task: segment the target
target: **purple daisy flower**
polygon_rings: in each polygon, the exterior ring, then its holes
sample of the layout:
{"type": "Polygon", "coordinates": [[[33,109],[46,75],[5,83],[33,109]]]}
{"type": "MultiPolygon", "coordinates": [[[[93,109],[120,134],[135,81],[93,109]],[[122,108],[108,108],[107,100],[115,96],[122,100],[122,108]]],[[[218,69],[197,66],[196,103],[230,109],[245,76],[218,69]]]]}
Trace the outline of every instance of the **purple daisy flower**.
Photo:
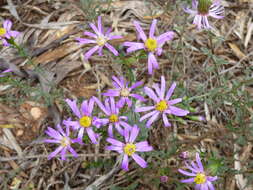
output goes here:
{"type": "Polygon", "coordinates": [[[123,155],[123,158],[121,166],[122,168],[123,169],[127,171],[128,169],[129,156],[133,158],[137,164],[141,166],[143,168],[147,167],[147,165],[146,161],[137,154],[135,153],[138,152],[148,152],[153,150],[152,146],[149,146],[148,142],[147,141],[143,141],[136,143],[134,143],[139,133],[139,129],[140,130],[137,125],[134,125],[131,130],[125,129],[124,132],[124,137],[125,143],[119,141],[113,138],[107,138],[107,142],[111,143],[112,145],[106,147],[107,150],[117,151],[119,153],[123,155]]]}
{"type": "Polygon", "coordinates": [[[221,4],[221,0],[192,0],[192,9],[188,8],[189,7],[184,8],[184,11],[188,13],[194,17],[193,24],[197,25],[198,29],[203,29],[201,28],[208,29],[212,28],[208,21],[208,16],[212,17],[216,19],[220,19],[224,18],[223,13],[224,15],[224,8],[221,4]]]}
{"type": "Polygon", "coordinates": [[[154,37],[157,20],[155,19],[154,18],[151,25],[149,34],[149,38],[147,38],[147,37],[140,25],[139,22],[135,21],[134,22],[135,27],[138,32],[140,37],[143,42],[144,43],[134,42],[124,42],[123,46],[128,46],[127,53],[133,52],[137,50],[143,49],[150,53],[148,53],[148,70],[149,74],[153,74],[153,68],[158,70],[159,66],[159,65],[155,56],[155,55],[160,56],[162,53],[162,47],[166,41],[171,40],[172,40],[174,36],[174,32],[170,31],[167,32],[157,37],[155,35],[154,37]]]}
{"type": "Polygon", "coordinates": [[[215,190],[214,185],[211,183],[219,178],[216,176],[208,176],[204,170],[201,160],[198,153],[196,153],[196,163],[193,161],[190,163],[186,161],[185,164],[188,169],[192,171],[190,172],[180,169],[178,171],[183,174],[187,176],[190,176],[191,178],[183,180],[180,181],[183,183],[194,183],[196,184],[195,187],[196,190],[215,190]]]}
{"type": "Polygon", "coordinates": [[[5,20],[3,23],[3,27],[0,27],[0,41],[1,39],[4,46],[9,46],[9,44],[7,40],[11,39],[12,37],[15,38],[20,34],[18,33],[20,32],[11,30],[12,24],[13,23],[9,20],[5,20]]]}
{"type": "Polygon", "coordinates": [[[132,90],[143,84],[142,80],[135,83],[130,87],[129,88],[129,83],[125,81],[126,80],[122,77],[118,78],[114,76],[112,78],[114,80],[112,83],[115,88],[116,89],[110,89],[105,93],[104,93],[101,95],[115,97],[120,97],[120,98],[116,105],[117,107],[121,108],[126,104],[130,107],[132,106],[132,102],[130,98],[131,97],[135,98],[141,101],[145,101],[145,100],[142,96],[137,94],[131,93],[132,90]]]}
{"type": "Polygon", "coordinates": [[[12,71],[11,69],[6,69],[8,70],[4,70],[4,71],[0,73],[0,77],[4,77],[6,72],[7,73],[8,73],[12,71]]]}
{"type": "Polygon", "coordinates": [[[112,36],[111,34],[110,36],[111,31],[111,27],[106,33],[104,30],[102,25],[101,16],[99,16],[98,19],[98,27],[96,27],[93,23],[89,23],[89,25],[95,33],[96,34],[86,31],[84,32],[84,36],[85,35],[95,39],[94,40],[83,38],[76,38],[80,43],[81,44],[97,44],[87,52],[85,54],[85,58],[88,60],[92,54],[94,54],[97,50],[100,57],[101,55],[102,57],[102,51],[104,46],[108,48],[115,56],[118,56],[118,51],[112,46],[108,43],[109,40],[118,39],[122,38],[122,36],[116,35],[112,36]]]}
{"type": "Polygon", "coordinates": [[[82,142],[83,137],[85,130],[93,144],[97,144],[98,142],[97,143],[98,134],[97,134],[94,132],[92,127],[95,126],[97,127],[97,122],[98,118],[97,117],[93,117],[92,114],[94,106],[94,100],[91,98],[90,100],[86,100],[82,102],[80,111],[77,106],[76,100],[70,101],[72,100],[68,99],[65,100],[73,112],[78,118],[78,121],[75,121],[65,120],[62,122],[66,125],[72,126],[74,130],[79,130],[78,134],[78,138],[77,138],[79,142],[82,142]]]}
{"type": "Polygon", "coordinates": [[[119,114],[120,112],[118,107],[116,106],[115,101],[113,97],[106,98],[104,102],[105,102],[104,104],[98,99],[95,97],[93,97],[94,100],[102,111],[104,112],[107,117],[108,118],[98,119],[97,122],[102,125],[106,125],[109,124],[108,131],[109,136],[112,137],[113,137],[113,126],[115,126],[116,130],[122,135],[125,133],[121,127],[121,126],[125,128],[126,129],[131,130],[132,127],[127,123],[124,121],[127,121],[128,118],[125,116],[119,116],[119,114]]]}
{"type": "Polygon", "coordinates": [[[164,76],[162,76],[161,79],[161,87],[160,89],[158,84],[154,84],[153,87],[155,90],[155,92],[151,89],[147,87],[144,87],[144,92],[156,103],[153,106],[141,107],[135,109],[135,112],[140,112],[151,111],[151,112],[146,114],[140,118],[140,121],[142,121],[150,117],[150,118],[146,124],[147,127],[150,127],[153,122],[158,119],[159,115],[162,115],[163,120],[165,127],[168,127],[172,125],[169,122],[166,114],[171,114],[177,116],[183,116],[188,115],[189,111],[178,108],[173,105],[182,101],[181,97],[173,100],[169,100],[176,86],[176,82],[172,84],[165,97],[165,92],[166,84],[164,76]]]}
{"type": "Polygon", "coordinates": [[[66,132],[64,132],[64,131],[60,124],[59,124],[55,127],[57,127],[57,130],[54,129],[50,127],[49,126],[45,132],[45,133],[53,139],[45,139],[44,142],[47,143],[53,143],[60,144],[60,145],[56,150],[49,154],[48,158],[49,160],[54,157],[59,153],[60,153],[61,157],[62,160],[66,160],[66,158],[65,156],[67,151],[68,151],[75,157],[77,157],[78,156],[74,149],[71,146],[71,144],[75,142],[74,140],[69,137],[70,135],[70,128],[68,127],[66,127],[66,132]]]}

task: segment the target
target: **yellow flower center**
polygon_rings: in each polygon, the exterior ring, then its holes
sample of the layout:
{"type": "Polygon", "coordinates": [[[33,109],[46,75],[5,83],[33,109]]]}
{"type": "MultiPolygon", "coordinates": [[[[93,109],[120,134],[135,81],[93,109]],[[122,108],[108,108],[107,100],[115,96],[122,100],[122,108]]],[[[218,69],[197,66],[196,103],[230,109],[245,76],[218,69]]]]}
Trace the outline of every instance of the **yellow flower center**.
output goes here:
{"type": "Polygon", "coordinates": [[[128,156],[132,156],[136,151],[136,145],[135,145],[131,143],[127,143],[124,147],[124,153],[128,155],[128,156]]]}
{"type": "Polygon", "coordinates": [[[112,123],[118,122],[118,116],[114,114],[113,114],[109,117],[109,121],[112,123]]]}
{"type": "Polygon", "coordinates": [[[107,39],[103,36],[99,36],[96,41],[99,46],[104,46],[104,45],[107,41],[107,39]]]}
{"type": "Polygon", "coordinates": [[[128,89],[125,88],[121,90],[120,95],[124,97],[128,97],[130,93],[128,89]]]}
{"type": "Polygon", "coordinates": [[[160,101],[160,102],[156,104],[155,109],[161,112],[165,111],[168,107],[168,105],[166,101],[164,100],[160,101]]]}
{"type": "Polygon", "coordinates": [[[198,7],[198,12],[205,15],[206,14],[208,14],[210,6],[212,5],[212,0],[199,0],[198,7]]]}
{"type": "Polygon", "coordinates": [[[92,118],[88,116],[82,116],[84,117],[80,118],[79,122],[81,126],[87,128],[91,126],[92,122],[92,118]]]}
{"type": "Polygon", "coordinates": [[[66,137],[63,137],[60,142],[61,146],[65,147],[71,144],[70,140],[66,137]]]}
{"type": "Polygon", "coordinates": [[[156,40],[151,38],[148,38],[145,42],[145,46],[148,50],[148,51],[152,52],[155,51],[158,45],[156,40]]]}
{"type": "Polygon", "coordinates": [[[2,36],[6,34],[6,29],[4,28],[0,28],[0,36],[2,36]]]}
{"type": "Polygon", "coordinates": [[[194,179],[194,182],[197,184],[202,184],[206,182],[206,178],[205,174],[201,173],[198,173],[194,179]]]}

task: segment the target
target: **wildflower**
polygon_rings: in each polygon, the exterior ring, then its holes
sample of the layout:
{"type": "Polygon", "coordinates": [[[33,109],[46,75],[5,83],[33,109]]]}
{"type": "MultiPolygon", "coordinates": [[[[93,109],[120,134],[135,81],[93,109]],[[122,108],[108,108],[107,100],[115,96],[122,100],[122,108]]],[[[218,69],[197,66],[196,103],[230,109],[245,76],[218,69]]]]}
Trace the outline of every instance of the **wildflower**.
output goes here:
{"type": "Polygon", "coordinates": [[[160,68],[159,67],[159,65],[155,56],[155,55],[160,56],[162,53],[162,47],[166,41],[171,40],[172,40],[174,36],[174,32],[170,31],[167,32],[159,36],[158,37],[154,36],[157,20],[155,18],[152,22],[150,29],[149,35],[148,39],[147,37],[140,25],[139,22],[135,21],[134,22],[135,27],[138,32],[141,39],[142,39],[143,43],[133,42],[124,42],[123,46],[128,46],[127,53],[142,49],[146,50],[148,53],[148,70],[149,74],[152,74],[153,72],[153,68],[156,69],[160,68]]]}
{"type": "Polygon", "coordinates": [[[150,118],[147,123],[147,127],[150,127],[153,122],[157,119],[158,119],[159,115],[162,115],[163,121],[166,127],[172,126],[169,122],[166,114],[171,114],[177,116],[183,116],[188,115],[189,111],[178,108],[173,105],[182,101],[181,97],[173,100],[169,100],[176,86],[176,82],[172,84],[165,97],[165,86],[166,88],[165,79],[163,75],[161,78],[161,87],[160,89],[158,84],[154,84],[153,87],[155,90],[155,92],[151,89],[147,87],[144,87],[144,91],[155,103],[153,106],[141,107],[135,109],[135,112],[140,112],[151,111],[151,112],[146,114],[140,118],[140,121],[142,121],[150,117],[150,118]]]}
{"type": "Polygon", "coordinates": [[[162,183],[166,183],[168,180],[168,176],[160,176],[160,180],[162,183]]]}
{"type": "Polygon", "coordinates": [[[208,21],[208,17],[210,16],[216,19],[220,19],[224,18],[223,13],[224,15],[224,8],[221,4],[221,0],[192,0],[192,9],[188,8],[189,7],[184,8],[185,11],[194,17],[193,24],[197,25],[198,29],[203,29],[201,28],[208,29],[212,28],[209,23],[208,21]]]}
{"type": "Polygon", "coordinates": [[[104,31],[101,20],[101,16],[99,16],[98,19],[98,27],[96,27],[93,23],[89,23],[89,25],[95,33],[96,34],[86,31],[84,32],[84,36],[85,35],[95,39],[94,40],[83,38],[76,38],[80,43],[81,44],[97,44],[87,52],[85,54],[85,58],[88,60],[91,55],[97,51],[98,51],[99,56],[102,56],[102,51],[105,45],[115,56],[118,56],[118,51],[112,46],[108,43],[109,40],[118,39],[122,38],[122,37],[118,35],[113,35],[115,36],[110,35],[111,31],[111,29],[110,29],[106,32],[104,31]]]}
{"type": "Polygon", "coordinates": [[[196,184],[195,187],[196,190],[215,190],[214,186],[213,186],[212,182],[217,180],[217,176],[208,176],[204,170],[203,166],[202,164],[198,153],[196,153],[196,164],[193,160],[191,163],[185,162],[186,167],[190,170],[192,171],[190,172],[188,172],[184,170],[180,169],[178,171],[184,175],[192,177],[192,178],[181,180],[182,183],[194,183],[196,184]]]}
{"type": "Polygon", "coordinates": [[[93,144],[97,144],[97,139],[98,135],[94,132],[92,127],[94,126],[98,127],[96,123],[98,119],[97,117],[93,117],[92,114],[94,106],[94,100],[91,98],[90,100],[86,100],[82,102],[80,111],[77,106],[76,100],[70,101],[72,100],[68,99],[65,100],[73,112],[78,118],[78,120],[76,121],[64,120],[63,122],[65,125],[69,125],[73,127],[75,130],[79,130],[77,139],[80,141],[82,141],[85,130],[93,144]]]}
{"type": "Polygon", "coordinates": [[[115,101],[113,97],[107,98],[105,100],[105,104],[104,104],[95,97],[93,97],[94,100],[102,111],[104,112],[107,117],[108,118],[99,119],[96,121],[102,125],[106,125],[109,124],[108,131],[109,136],[112,137],[113,137],[113,127],[114,125],[116,129],[122,136],[124,132],[122,128],[121,127],[121,126],[129,130],[132,128],[129,124],[125,122],[128,118],[125,116],[120,116],[119,114],[120,112],[118,107],[116,106],[115,101]]]}
{"type": "Polygon", "coordinates": [[[11,30],[12,24],[13,23],[9,20],[5,20],[3,23],[3,27],[0,27],[0,40],[2,40],[2,44],[5,46],[9,46],[8,39],[9,41],[12,37],[15,38],[20,34],[18,33],[20,32],[11,30]]]}
{"type": "Polygon", "coordinates": [[[45,139],[44,142],[47,143],[53,143],[60,144],[60,145],[56,150],[49,154],[48,159],[50,159],[54,157],[59,153],[60,153],[61,157],[62,160],[66,160],[66,157],[65,157],[67,150],[75,157],[77,157],[78,156],[74,149],[71,146],[71,144],[75,142],[74,140],[70,138],[70,128],[68,127],[66,127],[66,132],[63,131],[63,129],[59,123],[56,127],[57,127],[57,130],[54,129],[50,127],[49,126],[45,132],[45,133],[53,139],[45,139]]]}
{"type": "Polygon", "coordinates": [[[6,69],[8,70],[4,70],[4,71],[0,73],[0,77],[4,77],[5,75],[5,73],[7,73],[11,72],[11,69],[6,69]]]}
{"type": "Polygon", "coordinates": [[[107,150],[117,151],[119,153],[123,155],[123,158],[121,166],[123,170],[124,168],[127,172],[128,168],[129,157],[132,157],[138,165],[139,165],[143,168],[147,167],[147,165],[146,161],[137,154],[135,153],[138,152],[146,152],[151,151],[153,150],[152,146],[149,146],[147,141],[143,141],[136,143],[134,143],[139,133],[139,129],[140,130],[137,125],[134,125],[131,130],[125,129],[124,132],[124,137],[125,143],[119,141],[113,138],[107,138],[107,142],[111,143],[112,145],[106,147],[107,150]]]}
{"type": "Polygon", "coordinates": [[[128,84],[123,77],[120,77],[120,79],[114,76],[111,78],[114,80],[113,85],[116,88],[114,89],[110,89],[105,93],[103,93],[104,96],[117,97],[117,96],[120,97],[120,98],[116,105],[117,107],[121,108],[126,104],[130,107],[132,106],[132,102],[130,98],[131,97],[135,98],[141,101],[145,101],[145,100],[142,96],[137,94],[131,93],[132,90],[143,84],[143,82],[139,81],[135,83],[130,87],[129,88],[128,84]]]}

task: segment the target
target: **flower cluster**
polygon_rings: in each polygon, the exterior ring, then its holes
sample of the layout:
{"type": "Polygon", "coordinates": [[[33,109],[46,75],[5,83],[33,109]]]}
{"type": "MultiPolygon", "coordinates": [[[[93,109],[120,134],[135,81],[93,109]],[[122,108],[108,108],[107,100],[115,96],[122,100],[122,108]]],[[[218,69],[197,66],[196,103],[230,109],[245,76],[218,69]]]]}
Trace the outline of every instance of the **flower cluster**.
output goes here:
{"type": "Polygon", "coordinates": [[[97,144],[100,138],[99,129],[102,128],[107,127],[108,135],[107,142],[112,144],[106,147],[107,150],[115,151],[122,154],[122,167],[124,170],[128,170],[128,165],[129,157],[133,158],[141,167],[145,168],[147,165],[146,161],[141,158],[136,152],[147,152],[154,149],[149,145],[147,141],[135,142],[141,129],[135,124],[133,126],[129,123],[129,119],[122,110],[124,108],[135,110],[136,113],[142,111],[155,110],[143,116],[140,121],[144,120],[146,118],[151,117],[146,126],[149,128],[161,112],[164,122],[165,127],[171,125],[168,120],[167,115],[185,116],[189,113],[188,111],[178,108],[173,105],[182,101],[182,99],[178,98],[173,100],[169,100],[176,86],[174,82],[165,97],[166,83],[164,76],[161,77],[161,85],[155,84],[153,86],[158,96],[156,96],[154,91],[147,87],[144,87],[144,91],[150,99],[157,103],[153,106],[137,108],[131,108],[134,106],[132,99],[136,99],[141,102],[146,102],[146,99],[141,95],[136,92],[137,87],[142,87],[142,82],[138,81],[131,85],[122,77],[118,78],[115,76],[112,77],[114,89],[110,89],[103,93],[102,94],[105,98],[103,102],[96,97],[93,97],[88,100],[84,100],[79,108],[76,100],[66,99],[66,102],[74,114],[76,119],[68,118],[67,120],[63,120],[63,123],[66,127],[67,132],[65,134],[61,127],[57,126],[57,131],[50,128],[48,129],[47,134],[54,139],[47,139],[45,142],[59,143],[61,145],[54,152],[50,154],[49,159],[50,159],[60,152],[62,159],[65,159],[64,153],[68,150],[76,156],[76,154],[70,146],[71,143],[76,143],[83,144],[84,133],[86,132],[90,140],[93,144],[97,144]],[[93,111],[96,105],[100,109],[99,114],[96,115],[93,111]],[[78,136],[72,140],[69,136],[70,130],[74,131],[72,136],[78,136]],[[118,140],[117,137],[124,138],[124,143],[118,140]],[[114,127],[117,131],[115,136],[114,127]]]}
{"type": "MultiPolygon", "coordinates": [[[[77,143],[83,145],[84,137],[87,133],[90,142],[94,144],[98,144],[102,138],[102,131],[106,126],[108,135],[106,140],[110,145],[106,146],[106,150],[118,152],[122,158],[121,166],[125,171],[129,170],[129,162],[132,158],[139,166],[143,168],[147,167],[147,163],[137,152],[148,152],[154,150],[147,140],[139,141],[138,136],[140,132],[140,128],[127,117],[126,111],[132,112],[136,114],[142,112],[148,112],[141,116],[140,122],[147,120],[146,127],[150,128],[157,120],[161,118],[165,127],[170,127],[172,124],[170,120],[171,117],[182,117],[188,115],[189,111],[181,108],[179,103],[182,102],[182,98],[172,98],[176,85],[175,81],[167,90],[166,85],[165,77],[161,75],[161,83],[143,87],[143,81],[137,81],[131,84],[122,77],[112,76],[112,88],[101,94],[105,97],[101,100],[95,97],[85,100],[79,105],[76,100],[66,99],[66,103],[73,113],[74,117],[63,120],[61,124],[56,125],[56,129],[49,127],[45,132],[50,138],[44,140],[45,143],[59,144],[53,152],[49,154],[48,159],[51,159],[59,154],[62,160],[66,160],[67,152],[71,153],[75,157],[79,156],[73,148],[73,144],[77,143]],[[140,91],[144,92],[145,97],[137,93],[138,88],[142,88],[140,91]],[[143,104],[147,102],[147,105],[137,106],[136,102],[143,104]],[[96,109],[100,111],[93,111],[96,109]]],[[[168,31],[160,35],[156,35],[156,29],[157,21],[155,18],[151,24],[148,36],[138,22],[134,20],[133,24],[138,34],[135,42],[126,41],[122,43],[128,54],[140,50],[147,54],[147,65],[148,74],[152,75],[155,69],[159,69],[158,56],[162,55],[164,45],[168,42],[173,40],[176,32],[168,31]]],[[[94,33],[85,30],[84,35],[90,38],[75,38],[81,44],[91,44],[95,45],[83,55],[87,61],[96,51],[101,57],[105,46],[114,56],[118,56],[119,52],[111,44],[111,40],[124,38],[119,35],[112,35],[111,28],[105,29],[102,24],[101,16],[98,16],[97,26],[90,22],[89,24],[94,33]]],[[[192,0],[192,8],[186,7],[183,10],[194,17],[193,24],[197,25],[198,29],[210,29],[213,27],[209,24],[208,17],[212,17],[218,19],[222,19],[224,14],[224,8],[221,3],[221,0],[192,0]]],[[[183,174],[192,178],[181,180],[182,183],[195,183],[195,190],[214,190],[213,181],[217,180],[217,176],[210,176],[205,172],[198,153],[196,155],[196,162],[187,160],[189,156],[186,152],[180,156],[185,161],[185,165],[191,172],[180,169],[178,171],[183,174]]],[[[12,22],[6,19],[0,29],[0,40],[4,46],[16,45],[14,40],[19,34],[19,32],[11,30],[12,22]]],[[[161,176],[161,181],[165,183],[169,180],[167,176],[161,176]]],[[[5,76],[4,74],[12,71],[8,69],[0,73],[0,77],[5,76]]]]}

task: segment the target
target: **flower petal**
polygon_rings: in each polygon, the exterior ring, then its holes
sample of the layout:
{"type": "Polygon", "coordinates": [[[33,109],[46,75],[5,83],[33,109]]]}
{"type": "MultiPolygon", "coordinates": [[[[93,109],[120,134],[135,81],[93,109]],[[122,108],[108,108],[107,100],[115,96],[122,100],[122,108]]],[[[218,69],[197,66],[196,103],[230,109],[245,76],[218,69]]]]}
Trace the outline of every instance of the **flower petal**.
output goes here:
{"type": "Polygon", "coordinates": [[[132,143],[135,141],[138,135],[140,130],[138,126],[136,125],[134,125],[130,132],[130,135],[129,142],[132,143]]]}
{"type": "Polygon", "coordinates": [[[85,30],[84,35],[97,39],[95,38],[99,37],[95,34],[88,31],[86,31],[85,30]]]}
{"type": "Polygon", "coordinates": [[[139,23],[140,22],[135,21],[133,22],[135,27],[139,34],[141,38],[144,42],[148,39],[147,38],[144,32],[139,23]]]}
{"type": "Polygon", "coordinates": [[[118,52],[115,48],[108,43],[105,43],[105,46],[116,56],[118,56],[119,53],[118,52]]]}
{"type": "Polygon", "coordinates": [[[157,22],[157,19],[154,19],[152,22],[150,29],[149,36],[149,38],[154,38],[155,30],[157,22]]]}
{"type": "Polygon", "coordinates": [[[93,43],[97,43],[95,42],[97,41],[88,39],[82,38],[75,38],[75,40],[79,41],[80,44],[86,44],[93,43]]]}
{"type": "Polygon", "coordinates": [[[149,97],[149,98],[153,99],[157,104],[160,100],[154,92],[153,90],[148,87],[144,87],[144,91],[149,97]]]}
{"type": "MultiPolygon", "coordinates": [[[[127,53],[132,53],[130,52],[136,51],[142,49],[146,48],[144,47],[146,46],[142,43],[132,42],[134,44],[132,45],[131,46],[127,48],[127,53]]],[[[126,43],[127,42],[123,43],[126,44],[126,43]]]]}
{"type": "Polygon", "coordinates": [[[97,45],[95,46],[89,50],[87,50],[89,51],[84,54],[86,60],[88,60],[92,55],[93,54],[101,47],[97,45]]]}
{"type": "Polygon", "coordinates": [[[153,150],[153,148],[151,145],[150,147],[147,141],[143,141],[135,144],[136,146],[136,151],[141,152],[148,152],[153,150]]]}
{"type": "Polygon", "coordinates": [[[178,99],[169,100],[168,103],[169,105],[173,105],[178,103],[182,101],[182,98],[176,98],[178,99]]]}
{"type": "Polygon", "coordinates": [[[128,155],[124,154],[121,167],[123,170],[128,171],[128,155]]]}
{"type": "Polygon", "coordinates": [[[141,122],[150,117],[157,113],[160,113],[156,110],[152,110],[154,111],[148,113],[144,115],[140,118],[140,122],[141,122]]]}
{"type": "Polygon", "coordinates": [[[156,108],[154,107],[156,106],[147,106],[145,107],[140,107],[135,109],[135,112],[142,112],[149,111],[156,108]]]}
{"type": "Polygon", "coordinates": [[[86,128],[86,131],[89,137],[93,144],[97,144],[98,143],[96,139],[96,136],[94,132],[91,127],[87,127],[89,128],[86,128]]]}
{"type": "Polygon", "coordinates": [[[169,100],[169,99],[173,93],[176,86],[176,84],[174,81],[171,86],[167,92],[165,99],[168,100],[169,100]]]}
{"type": "Polygon", "coordinates": [[[148,121],[146,124],[147,127],[150,127],[152,124],[158,117],[160,113],[158,112],[156,112],[148,121]]]}
{"type": "Polygon", "coordinates": [[[9,20],[5,20],[3,24],[4,29],[6,29],[7,31],[11,31],[10,30],[12,26],[12,22],[9,20]]]}
{"type": "Polygon", "coordinates": [[[191,173],[181,169],[178,169],[178,171],[182,174],[186,175],[187,176],[196,176],[196,173],[191,173]]]}
{"type": "Polygon", "coordinates": [[[146,168],[147,166],[147,162],[142,158],[138,155],[137,154],[133,154],[132,157],[136,162],[136,163],[142,167],[142,168],[146,168]]]}
{"type": "Polygon", "coordinates": [[[65,101],[69,106],[75,115],[79,118],[81,118],[81,114],[77,106],[76,100],[71,101],[70,99],[66,99],[65,101]]]}
{"type": "Polygon", "coordinates": [[[162,114],[163,120],[165,127],[170,127],[171,126],[170,122],[169,122],[166,114],[164,113],[162,114]]]}
{"type": "Polygon", "coordinates": [[[48,155],[48,160],[49,160],[56,156],[63,148],[62,146],[59,146],[57,149],[48,155]]]}
{"type": "Polygon", "coordinates": [[[110,143],[111,143],[111,144],[116,146],[123,147],[125,144],[113,138],[110,138],[110,137],[105,140],[110,143]]]}
{"type": "Polygon", "coordinates": [[[189,112],[189,111],[181,109],[182,108],[178,108],[174,106],[169,106],[169,110],[171,111],[171,114],[178,116],[184,116],[190,113],[189,112]]]}
{"type": "Polygon", "coordinates": [[[188,178],[190,179],[180,180],[181,183],[193,183],[194,182],[194,178],[188,178]]]}

